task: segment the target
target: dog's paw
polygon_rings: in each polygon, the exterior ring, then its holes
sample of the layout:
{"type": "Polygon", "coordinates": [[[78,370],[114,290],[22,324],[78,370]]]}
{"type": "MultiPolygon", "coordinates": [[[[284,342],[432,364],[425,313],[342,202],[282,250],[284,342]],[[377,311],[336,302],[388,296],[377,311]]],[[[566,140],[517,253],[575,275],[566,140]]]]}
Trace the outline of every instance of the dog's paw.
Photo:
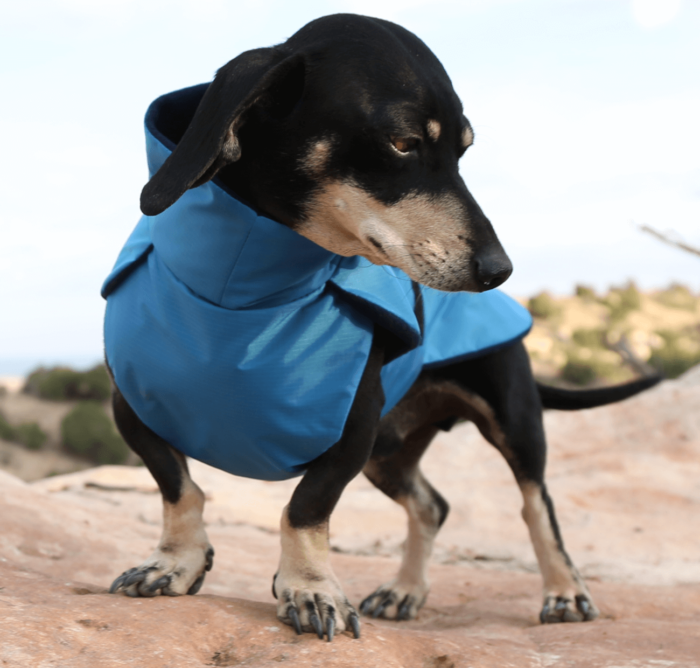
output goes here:
{"type": "Polygon", "coordinates": [[[360,637],[359,617],[355,609],[348,601],[335,577],[311,577],[307,579],[297,577],[285,582],[277,574],[273,580],[272,592],[277,600],[277,616],[280,621],[293,627],[298,636],[305,632],[316,633],[320,639],[326,638],[330,643],[335,634],[350,630],[356,639],[360,637]]]}
{"type": "Polygon", "coordinates": [[[417,615],[418,611],[424,604],[428,594],[429,588],[426,583],[403,584],[397,580],[381,586],[373,593],[362,601],[360,608],[361,614],[377,618],[393,619],[399,621],[414,619],[417,615]]]}
{"type": "Polygon", "coordinates": [[[578,594],[573,597],[559,596],[551,594],[545,597],[543,607],[540,613],[540,622],[544,624],[553,623],[591,621],[595,619],[599,616],[599,611],[588,594],[578,594]]]}
{"type": "Polygon", "coordinates": [[[176,596],[185,594],[194,595],[199,591],[204,581],[205,575],[213,566],[214,549],[209,545],[166,550],[158,548],[148,560],[139,566],[130,569],[121,574],[110,586],[110,593],[123,592],[130,597],[149,597],[160,595],[176,596]]]}

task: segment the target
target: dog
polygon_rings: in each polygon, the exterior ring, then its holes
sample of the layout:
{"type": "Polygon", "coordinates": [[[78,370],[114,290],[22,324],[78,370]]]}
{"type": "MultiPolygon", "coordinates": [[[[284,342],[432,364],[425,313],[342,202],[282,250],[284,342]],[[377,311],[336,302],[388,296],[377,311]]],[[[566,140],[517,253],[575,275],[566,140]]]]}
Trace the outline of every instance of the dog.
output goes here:
{"type": "Polygon", "coordinates": [[[164,527],[158,548],[144,563],[119,575],[109,590],[135,596],[196,594],[214,561],[202,518],[204,495],[188,474],[187,455],[236,474],[272,480],[302,476],[281,519],[281,558],[272,586],[280,621],[328,640],[346,630],[360,637],[359,613],[396,620],[414,619],[428,594],[427,564],[435,537],[447,514],[449,505],[420,472],[420,459],[438,430],[448,430],[459,420],[471,420],[508,461],[524,499],[523,513],[544,580],[543,623],[589,621],[599,612],[565,549],[544,479],[546,446],[542,422],[542,408],[578,409],[618,401],[653,385],[655,378],[591,392],[568,392],[536,384],[522,340],[532,323],[527,311],[495,289],[509,277],[513,268],[492,227],[459,175],[458,162],[475,137],[442,64],[420,39],[392,22],[340,13],[312,21],[281,45],[244,52],[220,69],[212,83],[165,95],[151,106],[146,119],[150,179],[141,195],[142,218],[104,285],[106,361],[114,382],[113,407],[118,429],[155,478],[164,499],[164,527]],[[398,576],[369,595],[357,609],[348,601],[329,563],[328,521],[344,487],[360,472],[408,512],[408,536],[398,576]]]}

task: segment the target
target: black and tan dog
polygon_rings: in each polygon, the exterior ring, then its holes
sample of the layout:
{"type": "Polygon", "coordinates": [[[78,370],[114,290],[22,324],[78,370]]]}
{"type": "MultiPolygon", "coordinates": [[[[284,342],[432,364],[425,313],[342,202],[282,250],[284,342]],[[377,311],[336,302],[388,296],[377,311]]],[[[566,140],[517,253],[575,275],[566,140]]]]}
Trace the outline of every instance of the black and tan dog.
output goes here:
{"type": "MultiPolygon", "coordinates": [[[[415,282],[444,291],[482,292],[500,285],[512,272],[510,263],[491,226],[458,174],[458,161],[472,143],[474,134],[446,73],[431,51],[413,34],[390,22],[353,15],[334,15],[309,23],[282,45],[243,53],[222,68],[184,122],[175,120],[170,128],[176,148],[143,190],[142,209],[147,216],[157,215],[174,205],[186,191],[216,178],[221,185],[268,217],[339,256],[362,256],[374,264],[400,268],[415,282]]],[[[523,511],[544,580],[543,622],[594,620],[598,613],[585,585],[565,551],[544,479],[546,449],[541,408],[577,409],[617,401],[652,385],[652,380],[585,394],[539,387],[533,379],[525,350],[520,340],[495,351],[423,371],[395,407],[381,419],[384,395],[379,373],[392,355],[393,337],[377,325],[368,358],[338,442],[309,463],[282,517],[280,566],[273,582],[278,617],[298,631],[316,632],[320,638],[348,629],[359,637],[359,621],[329,563],[328,525],[331,514],[346,484],[362,470],[375,485],[407,510],[408,536],[403,562],[395,579],[381,586],[360,604],[361,613],[396,620],[413,619],[428,595],[427,565],[436,533],[447,516],[448,505],[421,473],[419,461],[435,434],[462,419],[473,420],[485,438],[505,456],[524,497],[523,511]]],[[[196,594],[214,560],[202,519],[204,496],[189,475],[185,457],[136,414],[121,386],[114,390],[114,412],[121,433],[152,473],[163,495],[165,528],[159,546],[149,560],[117,577],[110,590],[137,596],[196,594]]],[[[303,414],[298,421],[315,421],[315,414],[303,414]]]]}

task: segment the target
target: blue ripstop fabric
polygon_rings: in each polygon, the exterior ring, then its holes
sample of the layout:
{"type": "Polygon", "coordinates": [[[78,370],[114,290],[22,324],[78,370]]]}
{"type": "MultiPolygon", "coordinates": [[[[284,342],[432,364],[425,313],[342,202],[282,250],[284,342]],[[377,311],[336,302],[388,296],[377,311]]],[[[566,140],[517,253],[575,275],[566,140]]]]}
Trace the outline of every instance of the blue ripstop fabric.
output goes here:
{"type": "MultiPolygon", "coordinates": [[[[399,269],[376,266],[360,257],[346,258],[333,254],[241,202],[214,180],[187,192],[170,208],[155,217],[142,217],[123,248],[101,291],[107,302],[104,333],[107,359],[121,392],[142,421],[182,453],[233,474],[271,481],[302,475],[307,465],[339,440],[369,354],[375,323],[394,335],[393,358],[382,370],[386,414],[406,393],[422,369],[476,356],[518,340],[530,330],[530,313],[501,292],[445,293],[420,286],[426,323],[422,334],[414,312],[415,299],[410,278],[399,269]]],[[[158,128],[161,98],[152,104],[146,117],[146,141],[150,175],[154,174],[174,147],[158,128]]]]}

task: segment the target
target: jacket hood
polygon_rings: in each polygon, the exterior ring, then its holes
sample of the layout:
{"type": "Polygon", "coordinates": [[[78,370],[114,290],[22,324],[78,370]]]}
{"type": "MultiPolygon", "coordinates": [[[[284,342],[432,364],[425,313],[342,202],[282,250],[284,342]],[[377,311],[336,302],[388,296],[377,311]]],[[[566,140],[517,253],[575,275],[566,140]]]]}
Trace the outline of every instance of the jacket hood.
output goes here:
{"type": "MultiPolygon", "coordinates": [[[[377,266],[358,256],[347,258],[331,253],[282,224],[261,214],[240,199],[216,178],[188,191],[174,204],[161,214],[143,217],[127,242],[102,290],[103,296],[108,296],[127,275],[138,258],[155,248],[164,264],[183,283],[198,296],[214,305],[229,309],[267,308],[291,303],[327,289],[338,290],[361,312],[380,324],[398,338],[392,358],[420,345],[422,337],[414,311],[415,303],[411,280],[401,270],[386,266],[377,266]]],[[[153,175],[168,157],[185,128],[206,88],[205,84],[164,95],[151,104],[145,118],[146,145],[149,175],[153,175]]]]}

